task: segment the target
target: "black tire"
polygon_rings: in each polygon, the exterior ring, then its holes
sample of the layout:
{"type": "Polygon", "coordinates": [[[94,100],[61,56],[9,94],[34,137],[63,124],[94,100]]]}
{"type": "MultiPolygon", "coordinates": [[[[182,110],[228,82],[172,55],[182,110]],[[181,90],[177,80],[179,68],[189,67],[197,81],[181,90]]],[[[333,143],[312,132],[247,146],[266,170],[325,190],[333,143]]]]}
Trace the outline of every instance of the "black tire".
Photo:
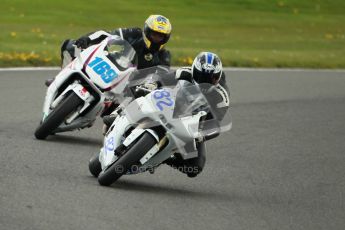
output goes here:
{"type": "Polygon", "coordinates": [[[99,160],[99,154],[98,154],[94,156],[89,160],[89,170],[91,174],[95,177],[99,177],[98,176],[102,170],[100,161],[99,160]]]}
{"type": "Polygon", "coordinates": [[[48,135],[53,134],[53,132],[66,118],[69,115],[78,107],[83,103],[83,100],[73,92],[65,98],[48,116],[37,128],[35,132],[35,137],[42,140],[46,138],[48,135]]]}
{"type": "Polygon", "coordinates": [[[113,183],[123,175],[136,163],[157,143],[156,139],[149,133],[145,132],[134,145],[128,149],[126,153],[119,158],[116,162],[104,171],[101,172],[98,177],[98,181],[100,185],[107,186],[111,185],[113,183]]]}

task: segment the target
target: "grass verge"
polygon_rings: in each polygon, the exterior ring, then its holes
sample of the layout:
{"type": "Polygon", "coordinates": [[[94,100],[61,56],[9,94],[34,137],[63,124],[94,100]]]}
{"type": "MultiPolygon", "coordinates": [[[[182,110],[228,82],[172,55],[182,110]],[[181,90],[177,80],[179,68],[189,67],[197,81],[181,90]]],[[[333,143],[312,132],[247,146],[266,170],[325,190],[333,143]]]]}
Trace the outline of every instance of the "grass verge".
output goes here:
{"type": "Polygon", "coordinates": [[[120,27],[142,27],[145,20],[150,14],[163,14],[171,20],[173,27],[173,33],[167,47],[173,53],[173,65],[189,65],[196,54],[205,50],[212,51],[219,54],[225,66],[254,67],[296,67],[319,68],[345,68],[345,1],[339,0],[255,0],[209,1],[179,0],[168,2],[161,0],[154,1],[150,0],[145,2],[137,0],[120,1],[106,0],[95,2],[77,0],[69,1],[37,0],[33,1],[15,0],[3,0],[0,10],[0,66],[51,66],[60,64],[59,51],[61,42],[67,38],[77,38],[83,34],[101,29],[110,30],[120,27]]]}

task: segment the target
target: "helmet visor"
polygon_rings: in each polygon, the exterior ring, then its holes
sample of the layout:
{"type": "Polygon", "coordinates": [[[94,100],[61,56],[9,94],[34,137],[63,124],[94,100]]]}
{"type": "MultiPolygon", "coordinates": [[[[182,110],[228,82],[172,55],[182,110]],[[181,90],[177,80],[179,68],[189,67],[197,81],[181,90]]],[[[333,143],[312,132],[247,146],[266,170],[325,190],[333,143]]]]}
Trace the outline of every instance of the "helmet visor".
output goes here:
{"type": "Polygon", "coordinates": [[[150,35],[149,33],[150,41],[154,43],[159,44],[164,43],[162,42],[166,39],[166,35],[155,31],[151,31],[150,35]]]}
{"type": "Polygon", "coordinates": [[[221,72],[216,73],[201,71],[195,69],[193,73],[193,77],[199,84],[202,83],[208,83],[214,85],[218,84],[219,80],[220,80],[221,72]]]}

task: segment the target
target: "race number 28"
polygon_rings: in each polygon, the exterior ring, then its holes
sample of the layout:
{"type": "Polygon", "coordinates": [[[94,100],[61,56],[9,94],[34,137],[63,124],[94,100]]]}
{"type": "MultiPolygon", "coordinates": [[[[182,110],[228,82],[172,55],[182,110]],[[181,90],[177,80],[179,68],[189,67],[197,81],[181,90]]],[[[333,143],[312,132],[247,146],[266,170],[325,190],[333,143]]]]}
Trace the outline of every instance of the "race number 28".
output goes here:
{"type": "Polygon", "coordinates": [[[172,106],[174,102],[173,101],[170,97],[170,93],[168,91],[162,90],[158,90],[154,92],[153,96],[156,101],[157,101],[156,106],[160,109],[158,110],[163,111],[163,106],[167,106],[168,107],[172,106]]]}
{"type": "Polygon", "coordinates": [[[117,76],[117,74],[111,67],[108,63],[101,58],[97,57],[95,57],[95,59],[87,65],[92,68],[95,73],[100,76],[105,83],[109,83],[114,80],[117,76]]]}

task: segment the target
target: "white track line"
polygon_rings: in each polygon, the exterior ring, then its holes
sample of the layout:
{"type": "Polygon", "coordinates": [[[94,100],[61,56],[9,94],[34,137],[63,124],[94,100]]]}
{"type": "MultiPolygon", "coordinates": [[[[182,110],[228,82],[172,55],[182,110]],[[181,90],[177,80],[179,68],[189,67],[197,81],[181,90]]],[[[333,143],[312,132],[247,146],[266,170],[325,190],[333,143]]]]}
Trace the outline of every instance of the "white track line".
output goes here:
{"type": "Polygon", "coordinates": [[[62,68],[58,67],[11,67],[7,68],[0,68],[0,71],[42,71],[55,70],[59,70],[62,68]]]}

